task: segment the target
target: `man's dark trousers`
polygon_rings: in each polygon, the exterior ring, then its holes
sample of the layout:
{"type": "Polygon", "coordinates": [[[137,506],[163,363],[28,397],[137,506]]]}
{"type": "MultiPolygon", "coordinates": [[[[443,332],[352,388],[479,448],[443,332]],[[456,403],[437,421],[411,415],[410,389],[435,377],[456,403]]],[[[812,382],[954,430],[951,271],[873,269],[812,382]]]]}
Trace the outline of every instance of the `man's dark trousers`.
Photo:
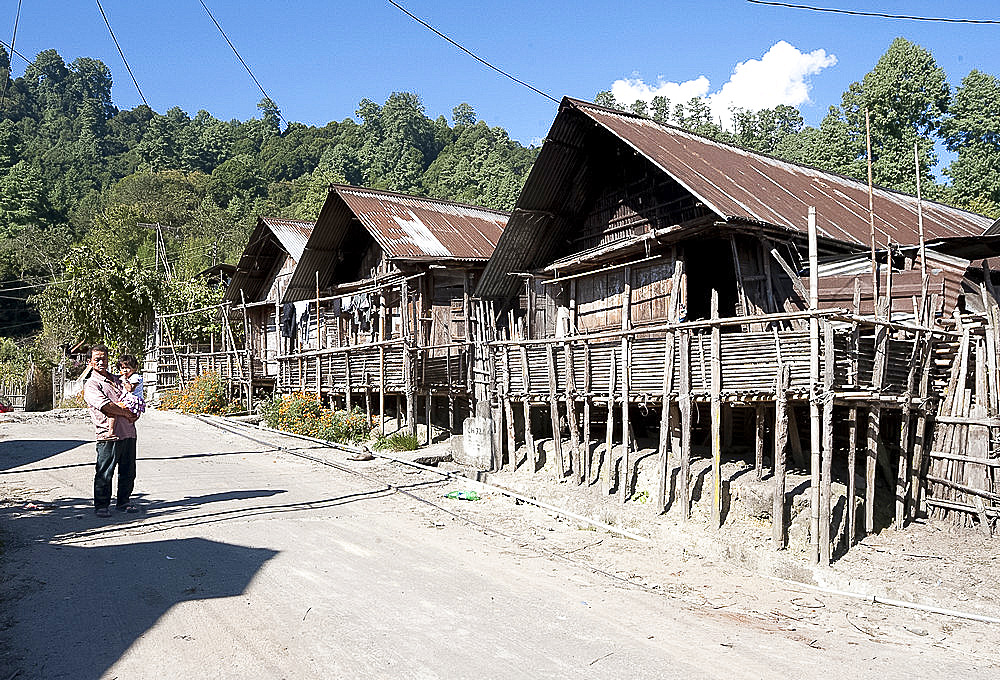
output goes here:
{"type": "Polygon", "coordinates": [[[109,508],[111,500],[112,481],[117,466],[118,472],[118,483],[117,504],[120,508],[126,506],[133,491],[136,469],[136,438],[118,440],[98,441],[96,445],[97,455],[94,484],[94,509],[109,508]]]}

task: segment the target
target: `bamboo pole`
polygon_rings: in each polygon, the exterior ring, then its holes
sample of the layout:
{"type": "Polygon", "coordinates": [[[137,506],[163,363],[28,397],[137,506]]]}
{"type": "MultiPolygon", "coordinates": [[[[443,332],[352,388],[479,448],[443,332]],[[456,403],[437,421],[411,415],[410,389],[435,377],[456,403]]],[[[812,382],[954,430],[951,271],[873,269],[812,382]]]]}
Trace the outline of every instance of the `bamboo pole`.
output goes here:
{"type": "Polygon", "coordinates": [[[820,564],[829,565],[831,560],[832,545],[831,540],[832,471],[834,416],[834,333],[832,323],[826,319],[823,325],[824,376],[823,381],[823,427],[820,518],[820,564]]]}
{"type": "Polygon", "coordinates": [[[765,408],[763,404],[757,404],[754,409],[755,417],[755,456],[754,460],[755,478],[758,482],[763,480],[763,461],[764,455],[766,430],[765,423],[765,408]]]}
{"type": "Polygon", "coordinates": [[[664,343],[663,382],[658,454],[658,484],[656,497],[654,501],[657,513],[663,512],[665,508],[670,472],[669,457],[671,440],[670,439],[671,425],[670,421],[671,411],[671,397],[673,389],[673,373],[674,335],[671,331],[666,337],[664,343]]]}
{"type": "Polygon", "coordinates": [[[678,484],[680,489],[680,498],[682,506],[682,518],[686,520],[690,518],[691,501],[690,496],[690,467],[692,423],[692,399],[690,379],[690,335],[688,331],[681,330],[679,340],[679,362],[681,429],[681,458],[678,484]]]}
{"type": "Polygon", "coordinates": [[[772,522],[772,536],[776,549],[784,549],[786,531],[785,526],[786,519],[785,504],[786,470],[786,459],[788,436],[788,403],[787,396],[790,379],[790,368],[779,360],[776,387],[774,442],[774,460],[772,522]]]}
{"type": "Polygon", "coordinates": [[[820,369],[820,342],[819,319],[815,314],[818,307],[818,259],[816,213],[813,206],[808,207],[808,238],[810,271],[809,278],[810,293],[809,307],[812,314],[809,321],[810,357],[810,396],[809,401],[810,421],[810,542],[813,562],[819,561],[820,556],[820,542],[819,538],[820,518],[821,430],[821,423],[819,399],[820,369]]]}
{"type": "Polygon", "coordinates": [[[550,416],[553,438],[553,446],[558,465],[558,475],[561,480],[565,476],[566,470],[562,447],[558,405],[556,396],[557,378],[552,345],[547,345],[546,350],[546,358],[548,367],[549,387],[549,404],[550,416]]]}
{"type": "Polygon", "coordinates": [[[919,255],[921,263],[921,292],[918,321],[922,325],[929,322],[925,309],[928,292],[928,281],[926,263],[926,253],[921,191],[921,172],[918,148],[918,142],[914,140],[914,154],[916,182],[919,246],[919,255]]]}
{"type": "Polygon", "coordinates": [[[856,483],[858,423],[858,409],[855,405],[849,409],[848,428],[848,475],[847,486],[846,531],[847,547],[849,548],[854,545],[856,534],[856,483]]]}
{"type": "Polygon", "coordinates": [[[611,352],[608,382],[606,437],[605,450],[601,466],[602,494],[606,496],[610,494],[611,478],[615,470],[615,463],[613,451],[614,413],[617,367],[616,369],[616,354],[613,347],[611,352]]]}
{"type": "Polygon", "coordinates": [[[527,447],[527,460],[531,462],[531,469],[532,473],[537,472],[538,454],[532,430],[530,407],[530,399],[531,383],[529,366],[526,349],[523,345],[519,347],[519,351],[522,368],[522,379],[524,391],[525,392],[522,403],[523,409],[525,446],[527,447]]]}
{"type": "MultiPolygon", "coordinates": [[[[622,354],[622,450],[618,487],[620,503],[624,504],[629,494],[629,485],[631,470],[631,450],[632,446],[631,429],[629,414],[630,404],[630,344],[631,336],[624,335],[621,342],[622,354]]],[[[624,281],[622,309],[621,315],[622,331],[628,331],[631,327],[631,267],[625,267],[623,271],[624,281]]]]}
{"type": "MultiPolygon", "coordinates": [[[[405,280],[400,286],[401,308],[401,328],[403,343],[403,367],[404,389],[406,404],[406,421],[408,434],[415,438],[417,434],[415,369],[415,362],[413,354],[414,335],[415,327],[411,322],[409,286],[405,280]]],[[[470,331],[467,326],[467,336],[470,331]]]]}
{"type": "Polygon", "coordinates": [[[506,428],[508,456],[508,469],[512,472],[516,469],[517,463],[513,405],[511,390],[510,367],[510,347],[504,347],[504,387],[502,396],[504,404],[506,428]]]}
{"type": "Polygon", "coordinates": [[[563,354],[565,374],[565,394],[567,423],[569,428],[571,450],[570,455],[570,462],[577,484],[582,484],[584,480],[579,432],[578,433],[575,404],[575,381],[573,355],[570,343],[566,342],[563,346],[563,354]]]}
{"type": "Polygon", "coordinates": [[[921,353],[922,337],[918,336],[914,338],[914,344],[910,359],[906,389],[903,395],[904,399],[901,416],[901,425],[897,466],[895,514],[895,525],[897,529],[903,528],[907,516],[908,486],[910,471],[910,459],[912,455],[912,450],[910,442],[911,436],[912,397],[915,387],[917,371],[921,364],[919,360],[921,353]]]}
{"type": "Polygon", "coordinates": [[[593,381],[590,343],[584,340],[584,390],[583,419],[583,464],[585,472],[585,482],[589,486],[593,480],[591,434],[591,418],[593,381]]]}
{"type": "MultiPolygon", "coordinates": [[[[721,350],[721,338],[719,326],[712,326],[711,333],[711,367],[710,390],[711,412],[712,478],[712,503],[711,520],[713,529],[721,527],[722,521],[721,457],[721,385],[722,381],[721,350]]],[[[711,316],[714,320],[719,318],[719,309],[718,290],[713,287],[711,295],[711,316]]]]}

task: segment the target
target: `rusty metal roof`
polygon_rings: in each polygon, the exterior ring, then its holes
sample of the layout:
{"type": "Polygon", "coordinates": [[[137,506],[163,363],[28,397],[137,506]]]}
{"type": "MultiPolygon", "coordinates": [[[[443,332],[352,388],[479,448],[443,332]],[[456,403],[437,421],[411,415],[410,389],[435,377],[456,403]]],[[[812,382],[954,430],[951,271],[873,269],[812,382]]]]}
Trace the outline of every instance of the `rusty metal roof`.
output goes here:
{"type": "Polygon", "coordinates": [[[302,220],[270,217],[259,217],[256,227],[251,234],[226,293],[226,299],[235,302],[240,302],[240,291],[245,295],[247,302],[257,301],[258,296],[263,292],[266,277],[272,273],[278,259],[288,256],[298,262],[301,258],[306,244],[314,228],[314,223],[302,220]]]}
{"type": "MultiPolygon", "coordinates": [[[[570,104],[621,139],[684,186],[718,215],[726,219],[744,219],[805,232],[808,206],[816,207],[818,232],[822,236],[862,246],[871,245],[867,185],[854,179],[730,146],[647,118],[605,108],[577,100],[569,100],[570,104]]],[[[907,245],[918,243],[917,200],[915,196],[876,187],[873,193],[877,243],[884,245],[890,237],[894,243],[907,245]]],[[[927,239],[954,236],[979,236],[994,223],[993,219],[924,199],[922,207],[925,233],[927,239]]]]}
{"type": "Polygon", "coordinates": [[[385,191],[341,185],[333,185],[283,297],[284,302],[315,296],[316,274],[325,285],[329,282],[351,225],[359,223],[383,250],[385,259],[421,263],[459,262],[484,263],[489,259],[508,220],[509,213],[458,203],[385,191]]]}
{"type": "MultiPolygon", "coordinates": [[[[867,185],[857,180],[740,149],[644,117],[602,107],[576,99],[564,98],[545,142],[520,195],[509,222],[480,281],[477,296],[506,298],[515,293],[518,283],[509,273],[534,269],[559,256],[593,196],[591,184],[601,176],[600,164],[609,162],[596,151],[610,142],[641,156],[702,203],[708,216],[734,223],[753,223],[795,234],[806,233],[808,206],[816,207],[818,234],[833,252],[868,248],[870,237],[867,185]]],[[[873,193],[877,242],[884,247],[888,237],[902,245],[918,243],[917,199],[912,196],[876,187],[873,193]]],[[[926,239],[980,235],[994,223],[990,218],[925,200],[922,205],[926,239]]]]}
{"type": "Polygon", "coordinates": [[[331,191],[338,195],[384,249],[387,259],[446,258],[487,260],[492,253],[509,217],[507,213],[452,202],[347,186],[334,186],[331,191]]]}

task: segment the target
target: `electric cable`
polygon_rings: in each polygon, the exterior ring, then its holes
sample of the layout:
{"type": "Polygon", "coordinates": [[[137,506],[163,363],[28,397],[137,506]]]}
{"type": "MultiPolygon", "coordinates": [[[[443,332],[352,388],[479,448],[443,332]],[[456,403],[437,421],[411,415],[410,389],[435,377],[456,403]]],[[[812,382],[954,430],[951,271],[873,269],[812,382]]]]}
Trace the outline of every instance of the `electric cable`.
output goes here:
{"type": "MultiPolygon", "coordinates": [[[[203,0],[198,0],[234,53],[246,70],[265,98],[276,104],[275,100],[266,92],[246,62],[239,53],[219,23],[209,9],[203,0]]],[[[283,117],[279,109],[277,112],[278,117],[287,128],[288,124],[283,117]]]]}
{"type": "Polygon", "coordinates": [[[139,95],[145,105],[150,108],[129,65],[127,60],[110,24],[109,20],[102,7],[100,0],[96,0],[97,5],[110,33],[114,43],[132,80],[139,95]]]}
{"type": "Polygon", "coordinates": [[[558,104],[559,100],[539,89],[494,65],[482,58],[426,22],[413,14],[394,0],[386,0],[392,5],[401,11],[415,21],[489,68],[521,85],[550,100],[558,104]]]}
{"type": "Polygon", "coordinates": [[[749,3],[763,5],[820,12],[841,14],[855,16],[908,20],[916,21],[984,25],[1000,25],[1000,20],[950,18],[942,17],[930,17],[850,10],[835,8],[830,8],[788,3],[766,0],[747,0],[749,3]]]}
{"type": "MultiPolygon", "coordinates": [[[[18,0],[11,42],[11,49],[13,52],[16,39],[16,34],[19,21],[19,17],[22,1],[23,0],[18,0]]],[[[0,112],[3,111],[5,104],[6,92],[8,87],[8,83],[11,81],[10,74],[10,68],[8,68],[8,73],[4,80],[2,92],[0,95],[0,112]]]]}

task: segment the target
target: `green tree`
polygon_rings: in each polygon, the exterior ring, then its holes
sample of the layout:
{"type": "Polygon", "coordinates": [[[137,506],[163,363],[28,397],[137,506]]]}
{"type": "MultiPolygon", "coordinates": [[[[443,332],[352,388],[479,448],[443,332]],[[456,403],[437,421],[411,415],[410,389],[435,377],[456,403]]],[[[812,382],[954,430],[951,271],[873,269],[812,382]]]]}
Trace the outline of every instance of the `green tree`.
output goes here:
{"type": "Polygon", "coordinates": [[[944,71],[937,64],[929,51],[902,38],[896,38],[872,70],[859,82],[853,83],[844,94],[842,106],[857,158],[865,159],[865,111],[870,112],[873,176],[877,184],[902,191],[915,192],[914,143],[918,146],[924,184],[933,184],[931,170],[935,164],[934,137],[942,123],[949,101],[949,88],[944,71]]]}
{"type": "Polygon", "coordinates": [[[945,144],[948,150],[957,154],[957,158],[943,171],[951,178],[953,196],[957,202],[971,208],[975,205],[995,215],[996,205],[1000,204],[1000,79],[973,69],[963,80],[961,86],[957,89],[942,128],[945,144]]]}

